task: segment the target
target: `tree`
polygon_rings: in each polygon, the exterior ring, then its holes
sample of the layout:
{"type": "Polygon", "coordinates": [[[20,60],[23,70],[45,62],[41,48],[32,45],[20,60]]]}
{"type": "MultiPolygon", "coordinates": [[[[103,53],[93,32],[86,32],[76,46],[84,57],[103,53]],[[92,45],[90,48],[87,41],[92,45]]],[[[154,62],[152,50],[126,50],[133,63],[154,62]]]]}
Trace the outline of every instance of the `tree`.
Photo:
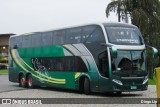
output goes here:
{"type": "Polygon", "coordinates": [[[125,14],[125,15],[128,14],[131,16],[131,20],[132,24],[133,24],[139,27],[142,33],[142,34],[146,34],[145,32],[149,33],[156,32],[160,32],[159,30],[160,28],[160,1],[158,0],[113,0],[113,1],[109,3],[106,9],[106,16],[108,17],[110,14],[110,12],[116,12],[119,16],[117,17],[119,17],[125,14]]]}
{"type": "Polygon", "coordinates": [[[120,7],[124,6],[121,0],[115,0],[117,1],[113,0],[115,1],[110,2],[107,7],[106,12],[106,14],[107,18],[110,14],[110,12],[116,12],[118,15],[118,22],[120,22],[121,16],[124,12],[125,11],[120,8],[120,7]]]}
{"type": "MultiPolygon", "coordinates": [[[[118,16],[119,18],[123,15],[129,14],[131,19],[131,23],[137,26],[140,30],[144,39],[146,44],[157,47],[160,52],[160,43],[158,44],[157,45],[160,36],[157,35],[160,35],[160,1],[158,0],[113,0],[113,1],[109,3],[106,9],[106,16],[108,17],[110,14],[110,12],[115,12],[120,16],[118,16]],[[122,7],[124,8],[121,8],[122,7]]],[[[150,71],[151,73],[150,75],[154,74],[150,71]]],[[[149,64],[152,65],[154,64],[149,64]]],[[[148,59],[150,60],[152,59],[148,59]]],[[[153,61],[149,61],[151,62],[153,61]]]]}

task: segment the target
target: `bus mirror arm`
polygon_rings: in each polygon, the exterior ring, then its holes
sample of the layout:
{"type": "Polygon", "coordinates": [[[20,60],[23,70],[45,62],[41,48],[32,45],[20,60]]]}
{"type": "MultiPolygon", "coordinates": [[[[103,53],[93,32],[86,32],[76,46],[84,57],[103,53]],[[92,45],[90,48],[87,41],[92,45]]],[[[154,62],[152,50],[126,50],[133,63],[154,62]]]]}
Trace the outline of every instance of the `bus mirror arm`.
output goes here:
{"type": "Polygon", "coordinates": [[[113,44],[107,43],[108,44],[104,43],[100,43],[101,46],[105,46],[110,47],[115,46],[113,44]]]}
{"type": "Polygon", "coordinates": [[[112,52],[112,55],[115,59],[117,57],[117,53],[118,51],[116,47],[112,44],[108,43],[109,44],[103,43],[99,44],[102,46],[106,46],[111,48],[112,52]]]}

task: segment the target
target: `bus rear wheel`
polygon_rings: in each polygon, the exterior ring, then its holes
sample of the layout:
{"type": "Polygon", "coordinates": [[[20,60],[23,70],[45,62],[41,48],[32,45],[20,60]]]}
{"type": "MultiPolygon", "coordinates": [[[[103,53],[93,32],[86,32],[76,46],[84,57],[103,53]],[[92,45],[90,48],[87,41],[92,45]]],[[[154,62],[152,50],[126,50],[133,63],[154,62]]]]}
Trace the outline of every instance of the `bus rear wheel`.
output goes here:
{"type": "Polygon", "coordinates": [[[88,95],[91,93],[90,88],[90,82],[88,78],[85,78],[84,83],[84,92],[87,96],[88,95]]]}
{"type": "Polygon", "coordinates": [[[20,87],[24,87],[25,89],[26,85],[26,80],[24,75],[22,75],[24,74],[20,75],[19,81],[19,85],[20,87]]]}
{"type": "Polygon", "coordinates": [[[29,88],[33,88],[33,79],[31,74],[30,73],[27,77],[27,87],[29,88]]]}

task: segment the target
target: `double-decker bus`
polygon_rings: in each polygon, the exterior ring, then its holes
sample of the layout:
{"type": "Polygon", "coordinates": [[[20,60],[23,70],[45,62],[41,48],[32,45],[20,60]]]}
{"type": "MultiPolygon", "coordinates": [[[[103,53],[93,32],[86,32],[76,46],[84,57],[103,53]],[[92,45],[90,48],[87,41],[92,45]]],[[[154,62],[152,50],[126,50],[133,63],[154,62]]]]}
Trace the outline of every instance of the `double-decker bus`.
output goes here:
{"type": "MultiPolygon", "coordinates": [[[[69,89],[79,90],[87,95],[91,92],[114,92],[118,93],[130,91],[140,91],[147,90],[148,84],[148,74],[146,62],[146,47],[143,39],[140,32],[136,26],[130,24],[116,23],[94,23],[96,24],[91,24],[73,27],[61,29],[47,31],[41,32],[35,32],[21,35],[11,36],[9,42],[9,81],[14,82],[18,82],[20,87],[25,87],[32,88],[35,86],[50,86],[69,89]]],[[[154,50],[155,54],[157,52],[155,48],[154,50]]]]}

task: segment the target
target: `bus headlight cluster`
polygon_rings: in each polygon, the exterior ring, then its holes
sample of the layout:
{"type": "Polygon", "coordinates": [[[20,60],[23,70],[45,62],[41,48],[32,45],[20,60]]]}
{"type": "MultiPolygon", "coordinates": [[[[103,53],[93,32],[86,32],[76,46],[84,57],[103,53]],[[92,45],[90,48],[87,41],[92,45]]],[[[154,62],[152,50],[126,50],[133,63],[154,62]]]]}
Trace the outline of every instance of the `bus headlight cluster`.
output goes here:
{"type": "Polygon", "coordinates": [[[123,84],[120,80],[113,79],[112,81],[120,85],[124,85],[123,84]]]}
{"type": "Polygon", "coordinates": [[[143,85],[147,83],[148,81],[148,76],[145,76],[145,80],[143,81],[143,85]]]}

